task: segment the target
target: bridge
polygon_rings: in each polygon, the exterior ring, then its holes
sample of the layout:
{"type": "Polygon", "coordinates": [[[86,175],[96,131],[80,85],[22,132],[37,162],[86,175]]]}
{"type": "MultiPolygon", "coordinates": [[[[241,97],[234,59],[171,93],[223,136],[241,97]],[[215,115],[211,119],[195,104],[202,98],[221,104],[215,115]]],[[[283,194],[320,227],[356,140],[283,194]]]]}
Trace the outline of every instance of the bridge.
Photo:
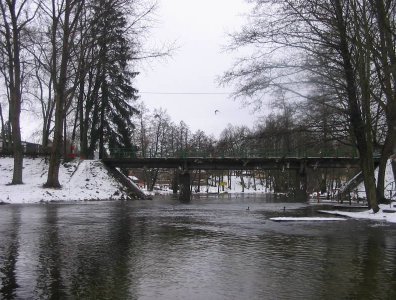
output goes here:
{"type": "MultiPolygon", "coordinates": [[[[113,149],[112,156],[102,159],[105,164],[112,168],[154,168],[177,169],[179,174],[180,199],[189,199],[191,194],[190,179],[190,170],[252,170],[256,169],[267,170],[294,170],[296,174],[296,189],[301,196],[306,197],[307,177],[307,169],[332,168],[359,168],[359,157],[352,153],[342,153],[334,150],[328,151],[284,153],[278,152],[237,152],[209,153],[189,151],[184,151],[170,154],[159,157],[156,155],[143,156],[136,152],[124,149],[113,149]]],[[[380,158],[375,158],[377,164],[380,158]]]]}
{"type": "Polygon", "coordinates": [[[301,151],[286,152],[270,150],[260,149],[256,151],[224,151],[220,152],[196,151],[190,149],[163,154],[159,153],[152,154],[150,152],[144,155],[140,152],[128,149],[119,148],[110,150],[111,155],[102,161],[110,166],[126,168],[176,168],[186,170],[193,170],[197,169],[206,170],[231,170],[264,169],[300,169],[302,164],[306,167],[311,168],[352,168],[359,167],[359,158],[355,151],[341,151],[337,149],[313,149],[301,151]]]}
{"type": "Polygon", "coordinates": [[[300,170],[302,167],[315,169],[320,168],[359,168],[359,158],[343,157],[261,157],[263,158],[255,157],[164,157],[142,158],[127,158],[105,158],[101,160],[108,166],[124,168],[158,168],[186,170],[249,170],[253,169],[278,170],[290,169],[291,170],[300,170]]]}

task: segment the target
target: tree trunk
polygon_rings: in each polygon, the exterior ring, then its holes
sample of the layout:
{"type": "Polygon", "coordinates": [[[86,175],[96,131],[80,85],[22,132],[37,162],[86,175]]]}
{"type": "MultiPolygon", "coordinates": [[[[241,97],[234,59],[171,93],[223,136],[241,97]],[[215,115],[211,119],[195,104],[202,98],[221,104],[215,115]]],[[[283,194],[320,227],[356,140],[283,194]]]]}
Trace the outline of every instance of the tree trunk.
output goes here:
{"type": "Polygon", "coordinates": [[[387,138],[382,149],[380,160],[378,168],[377,187],[377,194],[378,200],[381,204],[385,202],[385,180],[386,168],[388,160],[392,154],[393,146],[393,139],[391,138],[392,139],[387,138]]]}
{"type": "Polygon", "coordinates": [[[21,142],[20,119],[20,100],[19,103],[14,103],[14,110],[12,122],[12,128],[13,148],[14,164],[12,184],[23,184],[22,178],[23,174],[22,175],[23,165],[23,148],[21,142]]]}
{"type": "MultiPolygon", "coordinates": [[[[21,47],[20,30],[23,29],[23,25],[18,24],[19,13],[17,12],[16,3],[8,1],[5,3],[1,0],[0,5],[3,21],[2,39],[4,39],[6,58],[6,62],[8,74],[9,86],[8,85],[10,103],[9,110],[12,133],[12,143],[14,159],[14,164],[12,184],[22,184],[23,156],[23,150],[21,142],[20,117],[21,109],[21,102],[22,98],[21,91],[22,82],[21,75],[21,66],[20,55],[21,47]],[[7,9],[9,14],[9,20],[7,16],[7,9]]],[[[19,9],[23,9],[23,3],[22,5],[19,9]]]]}
{"type": "MultiPolygon", "coordinates": [[[[373,150],[373,141],[370,137],[371,131],[371,127],[366,126],[363,119],[362,112],[365,116],[369,115],[369,111],[361,111],[359,104],[356,83],[355,69],[353,68],[346,27],[344,18],[342,5],[340,0],[335,0],[336,13],[337,19],[337,24],[339,32],[339,47],[343,65],[343,70],[346,82],[346,87],[348,107],[348,114],[350,119],[350,123],[353,130],[360,157],[360,163],[362,170],[368,203],[375,213],[379,211],[377,199],[374,173],[373,150]]],[[[363,103],[363,108],[368,109],[368,105],[363,103]]],[[[365,98],[361,100],[364,102],[365,98]]]]}
{"type": "Polygon", "coordinates": [[[99,159],[103,159],[105,150],[104,147],[104,133],[105,135],[104,128],[105,109],[107,98],[107,85],[106,80],[103,80],[102,87],[102,96],[100,110],[100,122],[99,141],[99,159]]]}
{"type": "Polygon", "coordinates": [[[4,119],[3,115],[2,106],[0,102],[0,113],[1,129],[1,137],[3,144],[3,148],[4,150],[5,141],[6,143],[5,127],[4,119]]]}
{"type": "Polygon", "coordinates": [[[150,177],[152,177],[151,182],[151,184],[149,190],[152,191],[154,190],[155,185],[158,178],[159,170],[158,168],[157,168],[153,170],[153,176],[150,177]]]}
{"type": "MultiPolygon", "coordinates": [[[[59,23],[57,18],[53,15],[52,34],[52,56],[53,62],[52,71],[54,80],[55,94],[55,116],[54,139],[51,151],[47,180],[44,187],[51,188],[60,188],[61,186],[59,180],[59,171],[63,139],[62,135],[63,129],[63,123],[65,115],[66,96],[66,92],[68,73],[68,64],[69,60],[71,31],[70,18],[73,6],[73,0],[66,0],[64,15],[64,21],[62,24],[63,37],[62,37],[61,60],[59,68],[59,78],[57,78],[57,62],[58,48],[56,36],[59,23]]],[[[55,10],[55,4],[53,1],[53,7],[55,10]]],[[[52,14],[56,14],[54,10],[52,14]]],[[[75,5],[78,2],[74,2],[75,5]]]]}
{"type": "Polygon", "coordinates": [[[59,171],[61,156],[62,146],[63,136],[62,138],[63,124],[63,119],[64,113],[63,109],[64,101],[64,96],[63,92],[65,87],[62,88],[62,83],[60,80],[59,86],[55,94],[56,95],[55,100],[56,109],[55,110],[55,119],[54,138],[51,150],[47,180],[46,184],[43,186],[50,188],[60,188],[61,186],[59,180],[59,171]]]}
{"type": "Polygon", "coordinates": [[[177,194],[178,188],[178,175],[177,171],[174,171],[173,174],[172,181],[171,185],[172,183],[172,188],[173,194],[177,194]]]}
{"type": "Polygon", "coordinates": [[[376,187],[377,199],[379,203],[384,203],[386,202],[385,193],[384,188],[385,190],[385,174],[387,162],[387,158],[385,157],[381,157],[380,160],[380,162],[378,166],[378,170],[377,183],[376,187]]]}
{"type": "Polygon", "coordinates": [[[199,168],[198,173],[198,179],[197,190],[198,194],[200,192],[201,184],[201,171],[199,168]]]}

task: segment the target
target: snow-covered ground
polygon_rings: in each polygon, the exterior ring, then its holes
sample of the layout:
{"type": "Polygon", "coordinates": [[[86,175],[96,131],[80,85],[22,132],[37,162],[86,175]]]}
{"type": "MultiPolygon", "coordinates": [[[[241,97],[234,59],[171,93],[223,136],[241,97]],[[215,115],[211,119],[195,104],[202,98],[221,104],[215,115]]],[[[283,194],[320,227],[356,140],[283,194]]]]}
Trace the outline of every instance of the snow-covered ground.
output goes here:
{"type": "MultiPolygon", "coordinates": [[[[391,160],[388,160],[385,173],[385,195],[387,198],[391,198],[396,200],[396,186],[391,164],[391,160]]],[[[365,198],[365,188],[363,183],[360,183],[357,188],[358,197],[363,198],[365,198]]],[[[378,176],[378,167],[375,171],[375,178],[379,177],[378,176]]]]}
{"type": "Polygon", "coordinates": [[[71,201],[120,199],[125,196],[121,191],[122,187],[114,178],[110,176],[100,161],[94,160],[75,160],[69,163],[60,166],[59,177],[62,189],[51,189],[43,188],[43,184],[46,182],[48,166],[44,158],[24,158],[23,180],[24,184],[20,185],[9,185],[12,179],[13,165],[13,158],[0,158],[0,203],[29,203],[55,201],[71,201]]]}
{"type": "MultiPolygon", "coordinates": [[[[251,177],[244,176],[244,189],[240,176],[230,176],[230,184],[231,182],[230,189],[225,183],[224,188],[222,187],[218,188],[217,186],[201,186],[200,193],[243,193],[241,192],[248,193],[267,193],[272,192],[261,184],[257,179],[255,185],[251,177]]],[[[228,176],[223,176],[224,183],[228,182],[228,176]]],[[[193,187],[193,190],[197,188],[193,187]]]]}
{"type": "Polygon", "coordinates": [[[320,212],[335,215],[347,217],[355,219],[367,219],[377,221],[385,222],[396,223],[396,202],[393,202],[389,205],[380,205],[380,211],[374,214],[372,210],[366,210],[362,212],[350,212],[338,210],[333,210],[329,211],[325,210],[321,210],[320,212]]]}
{"type": "MultiPolygon", "coordinates": [[[[226,183],[228,183],[228,176],[223,176],[224,187],[201,185],[198,193],[198,186],[192,186],[192,194],[215,194],[219,193],[220,194],[225,193],[234,194],[243,193],[250,194],[271,193],[272,191],[268,188],[267,188],[257,179],[255,185],[253,179],[249,176],[244,176],[244,183],[245,187],[243,189],[242,182],[240,176],[230,176],[230,189],[226,183]]],[[[170,186],[156,186],[153,194],[168,194],[173,192],[170,186]]],[[[145,193],[149,193],[146,189],[145,193]]]]}
{"type": "MultiPolygon", "coordinates": [[[[390,159],[387,164],[385,179],[385,192],[387,197],[393,200],[391,204],[385,205],[380,205],[380,211],[374,214],[372,210],[368,210],[361,212],[349,212],[340,210],[322,211],[320,212],[336,215],[343,216],[356,219],[366,219],[384,222],[396,223],[396,202],[394,201],[396,198],[396,190],[395,181],[392,170],[390,159]]],[[[365,198],[365,190],[364,185],[362,182],[357,188],[357,193],[360,198],[365,198]]],[[[376,169],[375,173],[376,179],[377,177],[378,171],[376,169]]]]}
{"type": "MultiPolygon", "coordinates": [[[[42,188],[47,178],[48,165],[44,158],[24,158],[23,181],[24,185],[9,185],[12,179],[13,165],[13,158],[0,158],[0,203],[31,203],[55,201],[105,200],[126,198],[125,194],[121,192],[123,186],[115,180],[107,171],[103,165],[99,160],[81,160],[77,159],[71,162],[60,165],[59,178],[62,188],[60,189],[52,189],[42,188]]],[[[220,193],[239,193],[243,191],[240,177],[231,177],[231,188],[224,187],[219,189],[220,193]]],[[[263,186],[257,183],[255,187],[251,178],[244,177],[245,186],[244,193],[262,193],[267,191],[263,186]]],[[[201,193],[217,193],[219,188],[210,186],[201,186],[201,193]]],[[[156,190],[155,193],[173,193],[170,189],[156,190]]],[[[226,176],[223,180],[227,181],[226,176]]]]}

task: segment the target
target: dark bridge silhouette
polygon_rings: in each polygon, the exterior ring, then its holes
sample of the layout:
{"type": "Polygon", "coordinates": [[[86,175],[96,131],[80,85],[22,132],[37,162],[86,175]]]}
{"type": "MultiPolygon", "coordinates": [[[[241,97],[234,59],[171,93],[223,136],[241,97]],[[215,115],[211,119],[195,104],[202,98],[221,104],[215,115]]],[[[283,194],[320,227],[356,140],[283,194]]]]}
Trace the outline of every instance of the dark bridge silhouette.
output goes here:
{"type": "MultiPolygon", "coordinates": [[[[347,156],[336,153],[331,154],[322,152],[309,155],[306,153],[294,154],[277,154],[279,155],[264,153],[243,153],[232,156],[224,154],[214,157],[210,155],[184,152],[178,155],[163,157],[139,157],[134,152],[113,151],[113,157],[104,158],[103,161],[106,165],[112,168],[118,167],[123,168],[153,168],[178,169],[179,173],[180,199],[190,199],[190,170],[250,170],[254,169],[269,170],[294,170],[296,173],[296,192],[302,197],[306,197],[307,179],[307,169],[332,168],[359,168],[359,157],[353,155],[347,156]]],[[[376,163],[380,160],[375,158],[376,163]]]]}
{"type": "Polygon", "coordinates": [[[259,151],[225,151],[221,153],[214,153],[186,150],[164,155],[158,154],[153,155],[150,153],[143,155],[136,151],[124,149],[112,149],[110,157],[102,159],[109,166],[131,168],[176,168],[184,170],[192,170],[196,169],[207,170],[227,170],[264,169],[301,169],[302,166],[308,168],[354,168],[359,167],[359,159],[354,151],[345,152],[341,153],[337,150],[319,150],[288,152],[257,150],[259,151]]]}
{"type": "Polygon", "coordinates": [[[243,157],[239,158],[235,157],[179,157],[162,157],[164,158],[155,157],[153,158],[104,158],[103,161],[106,165],[113,167],[128,168],[176,168],[182,170],[247,170],[251,169],[280,170],[288,169],[295,170],[299,170],[302,168],[359,168],[359,158],[341,157],[267,157],[263,158],[253,157],[243,157]]]}

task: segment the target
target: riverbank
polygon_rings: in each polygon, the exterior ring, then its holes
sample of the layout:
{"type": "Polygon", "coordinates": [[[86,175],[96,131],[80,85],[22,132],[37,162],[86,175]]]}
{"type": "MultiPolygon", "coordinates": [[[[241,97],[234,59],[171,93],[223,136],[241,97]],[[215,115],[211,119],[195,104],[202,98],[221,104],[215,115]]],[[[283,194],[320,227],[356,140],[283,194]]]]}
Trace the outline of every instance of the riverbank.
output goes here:
{"type": "Polygon", "coordinates": [[[24,184],[20,185],[11,185],[13,168],[13,158],[0,158],[0,203],[32,203],[58,201],[81,201],[98,200],[121,199],[126,198],[126,193],[124,187],[112,177],[102,163],[97,160],[75,160],[65,164],[61,164],[59,172],[59,178],[62,188],[60,189],[53,189],[43,188],[43,185],[46,181],[47,177],[48,163],[45,158],[24,158],[23,180],[24,184]]]}
{"type": "MultiPolygon", "coordinates": [[[[52,189],[42,188],[47,179],[48,163],[45,158],[24,158],[23,180],[24,184],[20,185],[11,185],[13,168],[13,158],[9,157],[2,157],[0,161],[0,203],[5,204],[32,203],[62,201],[116,200],[123,199],[127,199],[127,192],[123,184],[116,180],[114,177],[99,160],[82,160],[76,159],[70,162],[60,165],[59,175],[59,179],[62,189],[52,189]]],[[[262,185],[258,183],[254,185],[251,178],[245,178],[245,185],[243,188],[240,178],[235,176],[231,178],[231,184],[232,188],[209,186],[202,186],[200,192],[196,192],[196,187],[193,188],[195,194],[240,193],[266,193],[267,189],[262,185]]],[[[142,189],[146,195],[165,194],[169,194],[173,191],[168,188],[164,189],[157,189],[152,192],[142,189]]]]}

